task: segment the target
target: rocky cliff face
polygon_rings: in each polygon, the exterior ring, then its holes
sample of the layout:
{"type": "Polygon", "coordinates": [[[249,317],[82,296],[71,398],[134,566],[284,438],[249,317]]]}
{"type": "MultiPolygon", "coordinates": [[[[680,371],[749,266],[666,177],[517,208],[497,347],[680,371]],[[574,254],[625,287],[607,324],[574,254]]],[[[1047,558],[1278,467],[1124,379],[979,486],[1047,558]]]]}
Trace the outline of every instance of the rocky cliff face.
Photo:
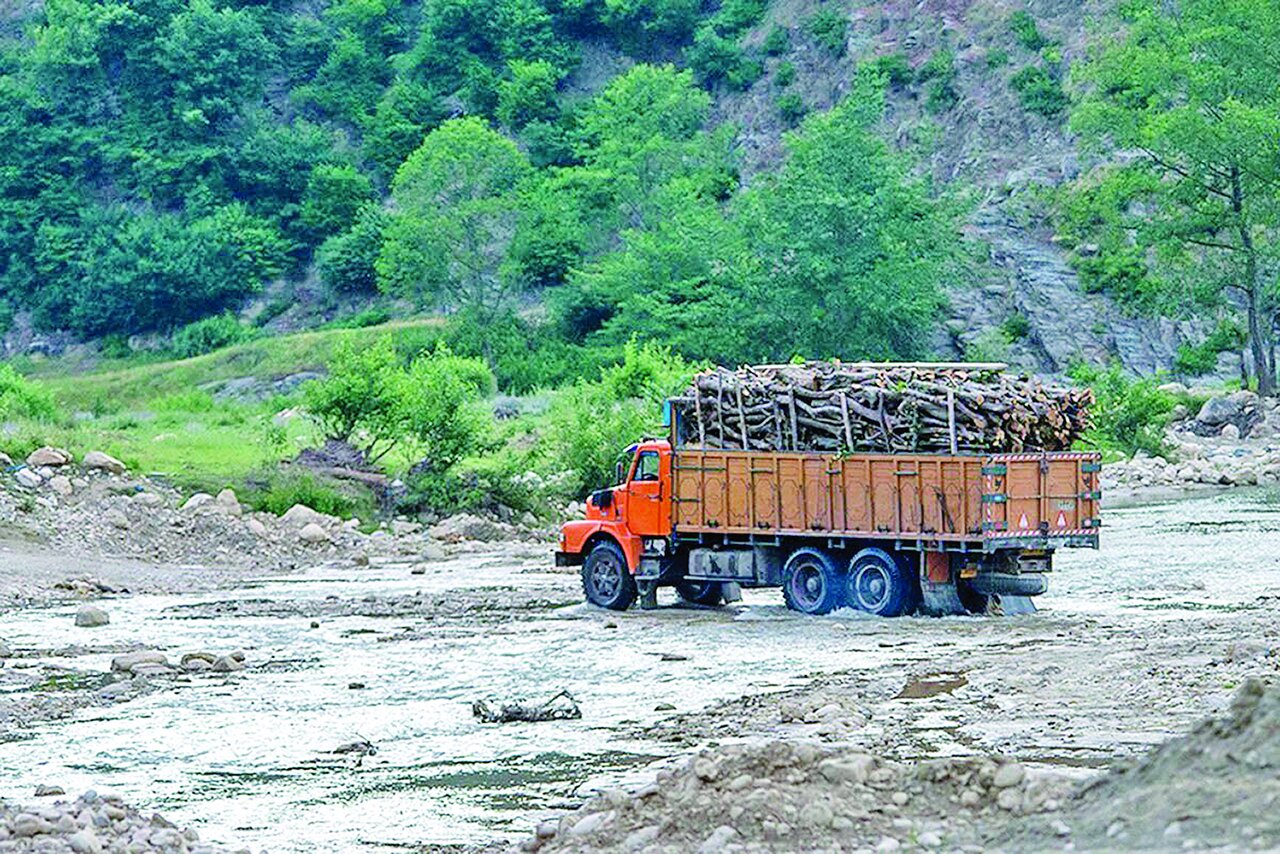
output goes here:
{"type": "Polygon", "coordinates": [[[1090,33],[1116,4],[1099,0],[1084,2],[984,0],[930,0],[868,4],[850,9],[846,48],[839,54],[805,36],[806,22],[827,5],[814,0],[772,2],[764,23],[748,38],[759,43],[777,26],[791,34],[789,51],[766,62],[766,75],[746,92],[722,94],[716,101],[716,119],[738,125],[747,175],[773,168],[782,154],[784,123],[777,105],[782,92],[799,94],[808,110],[827,109],[847,93],[857,68],[882,57],[902,54],[915,74],[941,51],[952,53],[954,104],[944,110],[930,105],[931,79],[891,82],[886,131],[898,146],[918,152],[937,183],[970,189],[979,195],[971,220],[972,238],[988,247],[995,275],[975,283],[958,284],[951,291],[952,312],[935,342],[940,353],[955,358],[997,355],[1030,370],[1057,374],[1078,358],[1095,364],[1117,359],[1132,372],[1145,374],[1171,369],[1180,343],[1199,340],[1205,331],[1190,323],[1133,314],[1103,295],[1085,293],[1064,249],[1054,242],[1052,230],[1025,225],[1023,193],[1034,187],[1051,187],[1074,179],[1087,167],[1062,115],[1046,117],[1027,110],[1011,82],[1020,69],[1039,66],[1064,79],[1072,62],[1083,55],[1090,33]],[[1030,50],[1011,25],[1018,10],[1028,11],[1048,46],[1030,50]],[[993,354],[990,343],[1015,324],[1021,333],[993,354]],[[794,68],[794,83],[779,83],[778,71],[788,65],[794,68]]]}

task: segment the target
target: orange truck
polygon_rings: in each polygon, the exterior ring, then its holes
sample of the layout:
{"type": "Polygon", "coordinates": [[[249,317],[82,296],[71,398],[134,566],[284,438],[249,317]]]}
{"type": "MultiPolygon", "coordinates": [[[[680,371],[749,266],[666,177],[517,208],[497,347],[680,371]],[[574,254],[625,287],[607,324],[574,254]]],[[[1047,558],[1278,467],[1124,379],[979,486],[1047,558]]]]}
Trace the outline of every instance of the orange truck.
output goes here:
{"type": "Polygon", "coordinates": [[[670,586],[687,602],[708,605],[739,599],[742,588],[781,587],[787,607],[808,614],[823,614],[845,606],[886,617],[918,612],[940,615],[995,611],[1013,613],[1034,610],[1029,597],[1046,592],[1055,548],[1099,546],[1101,457],[1096,453],[1056,452],[1005,454],[848,454],[722,450],[677,446],[676,408],[668,404],[663,413],[672,439],[648,439],[628,448],[617,466],[616,485],[590,494],[584,519],[564,524],[555,563],[580,567],[586,600],[605,609],[625,610],[637,601],[652,608],[659,587],[670,586]]]}

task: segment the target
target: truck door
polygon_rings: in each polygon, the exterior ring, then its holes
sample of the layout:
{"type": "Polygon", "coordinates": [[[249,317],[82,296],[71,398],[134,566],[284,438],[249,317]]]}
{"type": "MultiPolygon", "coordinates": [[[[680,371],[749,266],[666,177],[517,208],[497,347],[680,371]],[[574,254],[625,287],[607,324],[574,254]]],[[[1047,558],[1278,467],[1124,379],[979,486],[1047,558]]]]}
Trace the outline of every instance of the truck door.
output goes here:
{"type": "Polygon", "coordinates": [[[642,447],[637,454],[628,485],[627,516],[627,526],[633,534],[641,536],[667,536],[670,532],[669,509],[671,505],[668,491],[670,487],[670,455],[660,453],[659,449],[642,447]]]}

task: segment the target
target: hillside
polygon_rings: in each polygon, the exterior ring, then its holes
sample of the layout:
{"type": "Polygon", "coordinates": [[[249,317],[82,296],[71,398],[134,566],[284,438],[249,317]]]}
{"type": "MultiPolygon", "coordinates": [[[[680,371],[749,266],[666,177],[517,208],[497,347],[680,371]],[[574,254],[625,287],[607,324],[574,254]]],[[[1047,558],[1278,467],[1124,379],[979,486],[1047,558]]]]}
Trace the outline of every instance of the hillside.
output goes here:
{"type": "MultiPolygon", "coordinates": [[[[60,0],[56,5],[16,4],[4,10],[0,198],[5,261],[0,264],[0,324],[4,354],[83,352],[76,342],[101,340],[112,355],[153,348],[185,325],[230,311],[247,324],[278,332],[306,328],[377,305],[384,316],[443,311],[460,313],[453,347],[485,356],[512,390],[562,383],[611,358],[633,336],[668,344],[689,358],[728,362],[793,356],[1001,358],[1041,372],[1063,372],[1073,361],[1117,362],[1140,375],[1177,367],[1179,348],[1199,344],[1214,326],[1129,300],[1106,277],[1079,278],[1098,254],[1094,242],[1062,233],[1062,192],[1096,165],[1067,130],[1067,78],[1092,41],[1109,30],[1112,3],[1006,2],[851,3],[658,0],[571,4],[553,0],[351,0],[308,6],[60,0]],[[932,227],[911,212],[896,223],[841,212],[821,241],[798,241],[819,212],[825,181],[834,190],[901,185],[890,212],[929,209],[932,227]],[[518,378],[479,329],[497,325],[510,353],[543,352],[548,369],[518,378]],[[839,106],[849,120],[796,131],[814,150],[807,167],[786,135],[804,120],[839,106]],[[723,319],[744,311],[756,315],[727,331],[723,319]],[[862,244],[860,261],[840,257],[850,243],[862,244]],[[834,162],[840,150],[864,152],[857,161],[834,162]]],[[[199,329],[211,346],[236,341],[199,329]]]]}

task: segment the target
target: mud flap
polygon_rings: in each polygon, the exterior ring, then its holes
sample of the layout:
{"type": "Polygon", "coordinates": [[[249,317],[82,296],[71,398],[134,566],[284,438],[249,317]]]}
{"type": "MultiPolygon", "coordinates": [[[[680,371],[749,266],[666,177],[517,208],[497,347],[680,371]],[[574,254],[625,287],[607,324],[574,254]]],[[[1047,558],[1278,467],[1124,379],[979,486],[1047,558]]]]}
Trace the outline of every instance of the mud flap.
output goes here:
{"type": "Polygon", "coordinates": [[[921,611],[926,615],[935,617],[957,615],[963,615],[968,613],[961,601],[954,583],[932,583],[926,580],[921,582],[921,611]]]}
{"type": "Polygon", "coordinates": [[[729,604],[742,601],[741,585],[735,582],[726,582],[721,585],[722,598],[725,604],[729,604]]]}
{"type": "Polygon", "coordinates": [[[658,585],[656,581],[651,581],[637,580],[638,599],[638,603],[641,610],[651,610],[658,608],[657,597],[658,585]]]}

